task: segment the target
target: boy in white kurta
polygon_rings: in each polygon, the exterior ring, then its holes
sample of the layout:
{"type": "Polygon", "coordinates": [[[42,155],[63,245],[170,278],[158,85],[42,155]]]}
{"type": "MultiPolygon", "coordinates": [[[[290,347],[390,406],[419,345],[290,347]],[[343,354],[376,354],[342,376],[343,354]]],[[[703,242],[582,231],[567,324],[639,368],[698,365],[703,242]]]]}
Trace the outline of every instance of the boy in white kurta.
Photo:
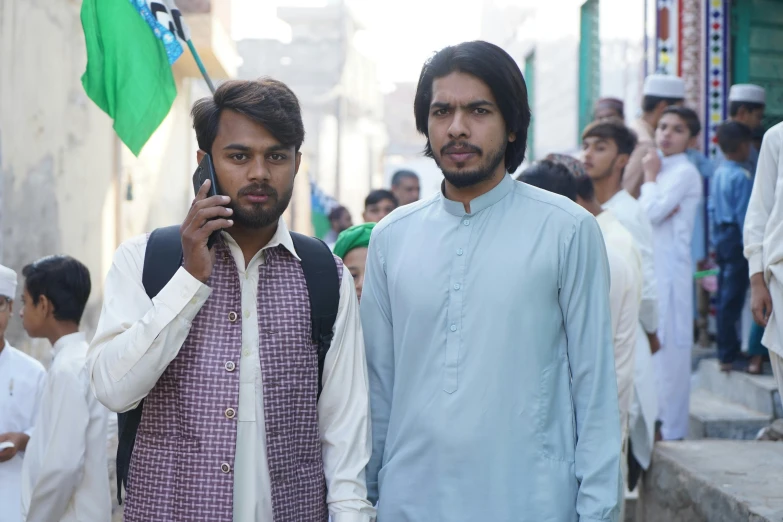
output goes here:
{"type": "Polygon", "coordinates": [[[639,200],[653,225],[655,256],[655,267],[658,289],[660,326],[658,332],[661,343],[661,350],[654,355],[658,385],[658,393],[662,435],[664,440],[683,439],[688,433],[691,356],[693,341],[693,284],[691,246],[696,215],[702,198],[703,189],[699,172],[688,159],[686,152],[690,139],[700,133],[700,124],[697,116],[692,110],[681,107],[670,107],[664,112],[656,130],[656,143],[658,150],[647,155],[644,161],[645,182],[642,186],[639,200]]]}
{"type": "Polygon", "coordinates": [[[86,361],[88,346],[84,334],[79,332],[79,324],[90,293],[90,277],[87,268],[77,260],[66,256],[52,256],[40,260],[22,269],[25,280],[22,315],[24,328],[32,338],[47,338],[53,346],[53,361],[47,374],[34,433],[30,438],[22,470],[22,514],[26,522],[55,522],[108,521],[112,517],[106,447],[107,433],[107,411],[92,393],[86,361]]]}

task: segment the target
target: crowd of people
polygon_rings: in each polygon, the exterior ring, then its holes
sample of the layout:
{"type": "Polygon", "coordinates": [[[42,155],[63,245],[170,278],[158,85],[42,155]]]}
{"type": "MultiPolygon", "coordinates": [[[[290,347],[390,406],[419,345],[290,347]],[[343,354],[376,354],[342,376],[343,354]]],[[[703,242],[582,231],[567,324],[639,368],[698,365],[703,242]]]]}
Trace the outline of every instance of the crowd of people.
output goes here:
{"type": "MultiPolygon", "coordinates": [[[[29,336],[49,339],[55,357],[48,371],[3,340],[16,295],[17,273],[0,268],[0,496],[3,521],[108,521],[111,514],[106,448],[108,411],[119,413],[118,492],[127,522],[194,521],[365,522],[511,520],[622,521],[624,490],[634,487],[649,464],[654,442],[687,436],[693,319],[694,246],[704,203],[719,271],[717,343],[723,370],[735,371],[742,361],[737,325],[749,285],[752,308],[779,383],[783,377],[781,326],[773,310],[783,306],[783,163],[779,165],[783,125],[768,130],[758,151],[754,144],[764,108],[763,89],[746,85],[731,90],[731,120],[718,128],[721,156],[714,164],[693,148],[702,129],[697,114],[684,106],[685,86],[680,78],[653,74],[645,80],[642,118],[627,126],[619,100],[599,99],[594,121],[584,130],[579,158],[554,153],[511,178],[523,162],[531,116],[525,81],[516,62],[498,46],[478,41],[443,48],[423,65],[414,101],[415,126],[426,139],[426,152],[444,173],[441,190],[420,200],[419,178],[411,171],[396,172],[389,189],[368,194],[362,224],[353,226],[349,211],[337,206],[329,216],[332,228],[324,243],[288,230],[282,216],[290,201],[305,133],[298,99],[287,86],[273,79],[226,82],[192,110],[200,160],[211,153],[221,193],[208,197],[209,181],[202,186],[182,223],[129,240],[118,248],[105,283],[101,318],[90,344],[78,328],[91,288],[85,265],[66,255],[44,258],[23,269],[22,319],[29,336]]],[[[757,372],[758,358],[741,368],[757,372]]]]}

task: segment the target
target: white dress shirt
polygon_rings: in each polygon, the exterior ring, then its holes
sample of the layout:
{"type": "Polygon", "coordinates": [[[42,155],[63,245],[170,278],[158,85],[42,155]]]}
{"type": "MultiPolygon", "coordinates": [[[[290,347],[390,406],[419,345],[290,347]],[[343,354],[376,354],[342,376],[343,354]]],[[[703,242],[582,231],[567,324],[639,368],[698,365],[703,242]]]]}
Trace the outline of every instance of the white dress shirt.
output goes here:
{"type": "Polygon", "coordinates": [[[628,415],[633,395],[635,351],[642,287],[641,257],[634,244],[633,237],[610,211],[604,211],[596,217],[604,238],[610,270],[610,306],[615,358],[615,364],[618,387],[618,396],[623,434],[627,434],[628,415]]]}
{"type": "Polygon", "coordinates": [[[655,182],[647,182],[642,185],[640,201],[653,226],[656,276],[658,285],[659,309],[660,320],[658,333],[661,343],[661,350],[654,355],[658,385],[659,418],[662,422],[661,432],[665,440],[679,439],[687,436],[689,423],[689,405],[691,370],[691,354],[693,343],[693,283],[692,244],[696,216],[702,199],[703,185],[700,173],[684,153],[663,157],[661,170],[655,182]]]}
{"type": "MultiPolygon", "coordinates": [[[[95,392],[102,402],[115,411],[127,411],[148,394],[170,362],[176,357],[190,330],[192,321],[212,291],[182,268],[151,302],[142,286],[142,273],[147,237],[141,236],[120,245],[106,280],[104,306],[90,354],[92,382],[95,392]]],[[[367,522],[374,514],[374,509],[367,500],[364,470],[371,453],[368,384],[363,337],[353,282],[350,272],[344,269],[333,341],[325,361],[322,390],[318,404],[318,419],[323,451],[324,469],[328,491],[327,501],[333,522],[367,522]]],[[[240,381],[236,454],[235,459],[234,518],[235,522],[264,522],[272,520],[271,485],[267,459],[265,423],[257,321],[245,319],[242,323],[242,362],[239,366],[240,381]]],[[[265,250],[281,245],[298,258],[288,229],[281,217],[274,238],[245,265],[244,255],[229,234],[223,233],[239,271],[243,319],[256,318],[259,266],[265,262],[265,250]]]]}
{"type": "Polygon", "coordinates": [[[744,231],[744,239],[745,255],[749,262],[750,275],[763,273],[771,295],[773,309],[762,339],[762,345],[783,357],[783,123],[779,123],[766,132],[762,143],[751,196],[745,220],[744,231]]]}
{"type": "Polygon", "coordinates": [[[655,426],[659,411],[656,384],[655,368],[646,333],[656,332],[658,325],[658,307],[657,284],[655,273],[652,225],[640,203],[624,190],[620,190],[604,204],[604,208],[611,211],[633,236],[637,249],[641,256],[644,281],[635,354],[634,394],[629,414],[629,437],[633,454],[636,459],[645,470],[649,467],[655,439],[655,426]]]}
{"type": "Polygon", "coordinates": [[[27,522],[60,522],[108,521],[111,517],[111,502],[106,448],[107,432],[107,410],[91,392],[86,361],[88,344],[83,333],[75,333],[61,338],[54,344],[54,358],[47,374],[34,432],[28,444],[23,466],[22,481],[22,510],[27,522]]]}
{"type": "MultiPolygon", "coordinates": [[[[39,404],[40,395],[44,385],[46,372],[43,366],[35,359],[12,347],[6,342],[0,354],[0,434],[11,433],[24,433],[31,436],[39,404]]],[[[0,464],[0,522],[21,522],[21,481],[24,452],[18,452],[13,458],[0,464]]]]}

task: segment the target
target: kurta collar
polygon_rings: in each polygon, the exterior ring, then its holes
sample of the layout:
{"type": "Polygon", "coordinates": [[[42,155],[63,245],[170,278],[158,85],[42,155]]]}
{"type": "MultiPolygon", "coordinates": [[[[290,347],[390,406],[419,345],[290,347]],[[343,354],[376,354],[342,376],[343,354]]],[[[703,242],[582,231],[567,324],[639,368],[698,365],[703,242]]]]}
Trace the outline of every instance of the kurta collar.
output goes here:
{"type": "Polygon", "coordinates": [[[679,154],[675,154],[667,157],[662,157],[662,169],[668,168],[674,166],[683,162],[687,162],[689,161],[686,153],[684,152],[679,154]]]}
{"type": "MultiPolygon", "coordinates": [[[[258,252],[254,258],[259,255],[265,250],[279,246],[283,246],[287,250],[299,261],[301,260],[294,247],[293,241],[284,219],[281,216],[278,221],[277,230],[267,245],[266,245],[258,252]]],[[[240,250],[238,245],[228,232],[222,232],[224,240],[232,250],[240,250]]]]}
{"type": "MultiPolygon", "coordinates": [[[[509,174],[504,174],[503,178],[500,183],[488,192],[470,201],[470,215],[473,215],[481,211],[494,205],[504,198],[513,188],[515,183],[509,174]]],[[[441,186],[441,199],[445,210],[454,216],[461,217],[466,215],[464,205],[460,202],[449,200],[445,195],[445,180],[441,186]]]]}
{"type": "Polygon", "coordinates": [[[60,338],[54,343],[53,350],[54,358],[65,348],[69,345],[77,343],[86,343],[86,335],[82,332],[77,332],[72,334],[66,335],[60,338]]]}

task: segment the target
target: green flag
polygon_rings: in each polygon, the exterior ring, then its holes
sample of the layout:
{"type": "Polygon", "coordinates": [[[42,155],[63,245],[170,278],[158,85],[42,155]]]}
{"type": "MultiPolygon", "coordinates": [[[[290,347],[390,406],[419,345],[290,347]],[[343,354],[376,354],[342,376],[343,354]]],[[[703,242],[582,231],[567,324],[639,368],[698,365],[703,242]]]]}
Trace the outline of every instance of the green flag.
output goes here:
{"type": "Polygon", "coordinates": [[[170,40],[172,36],[166,27],[158,23],[151,13],[142,11],[146,6],[143,0],[135,5],[128,0],[83,0],[81,15],[87,50],[87,67],[81,81],[88,96],[115,121],[113,127],[117,134],[136,156],[169,112],[177,93],[171,65],[181,52],[172,57],[171,42],[164,43],[164,36],[170,40]]]}

